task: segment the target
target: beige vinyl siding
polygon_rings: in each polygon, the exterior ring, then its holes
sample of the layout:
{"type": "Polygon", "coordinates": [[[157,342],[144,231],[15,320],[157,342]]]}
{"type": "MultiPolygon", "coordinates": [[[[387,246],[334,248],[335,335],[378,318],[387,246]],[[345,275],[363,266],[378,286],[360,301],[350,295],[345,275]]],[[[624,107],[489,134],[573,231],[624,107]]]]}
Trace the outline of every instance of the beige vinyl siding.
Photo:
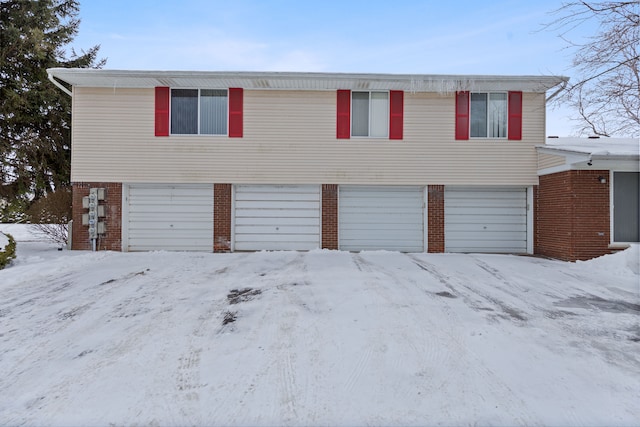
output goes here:
{"type": "Polygon", "coordinates": [[[404,140],[389,140],[385,138],[366,138],[336,139],[336,91],[244,91],[244,138],[229,138],[225,136],[154,136],[154,89],[120,89],[74,88],[72,171],[72,181],[186,183],[210,183],[214,182],[283,184],[292,183],[380,184],[385,185],[465,184],[488,185],[496,184],[533,185],[537,183],[535,146],[544,142],[544,94],[525,94],[523,105],[523,141],[501,139],[454,141],[454,95],[405,93],[404,140]]]}
{"type": "Polygon", "coordinates": [[[563,156],[539,153],[538,156],[538,168],[539,170],[548,168],[553,167],[561,166],[565,164],[565,157],[563,156]]]}

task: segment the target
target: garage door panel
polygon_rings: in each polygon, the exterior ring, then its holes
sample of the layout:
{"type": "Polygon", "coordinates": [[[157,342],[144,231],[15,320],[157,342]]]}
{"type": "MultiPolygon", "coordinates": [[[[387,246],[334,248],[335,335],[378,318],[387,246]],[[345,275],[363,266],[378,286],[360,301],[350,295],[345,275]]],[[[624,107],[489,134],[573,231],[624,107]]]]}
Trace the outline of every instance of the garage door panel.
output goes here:
{"type": "Polygon", "coordinates": [[[317,242],[317,235],[309,234],[301,234],[297,233],[285,234],[270,233],[266,234],[236,234],[236,244],[241,243],[266,242],[276,242],[276,241],[285,243],[289,242],[306,243],[308,244],[317,242]]]}
{"type": "Polygon", "coordinates": [[[450,215],[447,219],[447,226],[450,226],[454,224],[468,224],[472,223],[477,224],[520,224],[526,227],[526,216],[520,215],[511,215],[507,216],[493,215],[478,215],[477,218],[472,215],[450,215]]]}
{"type": "Polygon", "coordinates": [[[301,210],[317,210],[320,206],[319,200],[313,201],[279,201],[269,200],[267,201],[250,200],[236,201],[236,209],[254,209],[258,204],[260,209],[272,209],[278,211],[301,210]]]}
{"type": "Polygon", "coordinates": [[[444,205],[448,213],[455,215],[468,216],[481,215],[493,216],[497,215],[508,216],[526,216],[526,203],[520,207],[493,207],[468,205],[468,207],[463,207],[457,206],[453,207],[444,205]]]}
{"type": "Polygon", "coordinates": [[[496,199],[484,198],[486,199],[467,200],[461,199],[449,200],[449,207],[466,208],[470,207],[491,209],[500,208],[512,208],[517,209],[526,207],[526,200],[518,199],[496,199]]]}
{"type": "MultiPolygon", "coordinates": [[[[341,212],[340,218],[345,220],[345,223],[349,223],[350,228],[352,223],[356,227],[360,224],[378,224],[401,223],[408,224],[414,227],[423,220],[423,215],[419,213],[397,213],[386,211],[368,211],[368,215],[363,215],[362,211],[355,210],[350,212],[341,212]],[[385,216],[390,218],[385,221],[381,221],[380,217],[384,218],[385,216]]],[[[416,208],[416,210],[422,210],[422,206],[421,208],[416,208]]]]}
{"type": "Polygon", "coordinates": [[[173,242],[169,246],[180,245],[188,245],[179,242],[175,242],[175,240],[184,239],[188,239],[189,242],[197,241],[202,244],[208,242],[210,239],[205,236],[203,238],[201,230],[193,230],[184,229],[178,230],[172,229],[174,230],[167,230],[162,233],[151,235],[142,231],[138,231],[131,233],[131,237],[135,239],[137,243],[155,241],[162,241],[173,242]]]}
{"type": "Polygon", "coordinates": [[[413,243],[413,245],[409,242],[401,242],[397,239],[383,240],[378,239],[372,240],[361,240],[363,239],[351,240],[346,239],[341,241],[341,243],[345,248],[352,247],[357,247],[357,249],[342,249],[345,250],[350,250],[365,251],[369,250],[373,251],[378,250],[384,250],[406,252],[423,252],[423,241],[413,243]]]}
{"type": "Polygon", "coordinates": [[[319,221],[317,215],[311,216],[311,215],[304,217],[258,217],[254,216],[236,217],[235,221],[236,227],[243,226],[260,226],[264,225],[273,226],[292,226],[296,225],[303,226],[312,226],[319,227],[319,221]]]}
{"type": "Polygon", "coordinates": [[[316,236],[319,232],[319,228],[318,225],[312,226],[299,226],[301,225],[292,226],[280,225],[275,227],[271,225],[258,226],[256,225],[236,225],[236,231],[239,235],[248,234],[274,234],[278,235],[289,234],[297,234],[312,235],[316,236]]]}
{"type": "Polygon", "coordinates": [[[207,223],[194,221],[174,222],[158,219],[160,220],[148,220],[141,223],[129,232],[130,236],[137,232],[142,231],[146,232],[148,230],[163,230],[163,232],[169,232],[175,230],[196,230],[201,233],[204,226],[205,228],[207,223]]]}
{"type": "Polygon", "coordinates": [[[159,184],[129,184],[127,198],[127,249],[131,251],[158,250],[206,251],[213,251],[213,186],[208,184],[163,185],[159,184]]]}
{"type": "Polygon", "coordinates": [[[292,192],[269,193],[265,192],[250,192],[246,193],[242,192],[236,196],[236,202],[249,201],[268,201],[287,202],[291,201],[291,196],[295,195],[296,202],[305,201],[317,202],[319,193],[315,192],[308,193],[292,192]]]}
{"type": "Polygon", "coordinates": [[[495,232],[516,232],[521,233],[522,231],[526,231],[526,223],[492,223],[485,222],[481,223],[463,223],[449,224],[449,230],[452,231],[468,232],[479,231],[485,231],[487,230],[495,232]]]}
{"type": "Polygon", "coordinates": [[[424,187],[384,187],[362,186],[340,186],[339,191],[339,244],[341,249],[350,250],[377,250],[382,249],[409,252],[422,252],[424,248],[424,187]]]}
{"type": "Polygon", "coordinates": [[[298,210],[290,209],[286,210],[280,209],[262,209],[258,208],[244,209],[236,209],[236,218],[254,218],[258,220],[268,218],[312,218],[319,219],[319,209],[296,209],[298,210]]]}
{"type": "Polygon", "coordinates": [[[281,241],[276,240],[272,241],[261,241],[259,242],[253,241],[245,243],[241,243],[239,247],[236,243],[236,250],[245,251],[243,250],[258,251],[264,250],[269,251],[279,250],[286,251],[302,251],[309,250],[310,242],[281,241]]]}
{"type": "MultiPolygon", "coordinates": [[[[376,229],[375,234],[368,235],[364,233],[357,235],[358,239],[355,240],[368,241],[373,241],[378,240],[387,242],[396,240],[397,241],[407,242],[412,245],[419,241],[421,247],[423,241],[420,236],[416,236],[415,229],[396,230],[390,229],[376,229]]],[[[342,240],[349,241],[348,236],[342,240]]]]}
{"type": "Polygon", "coordinates": [[[383,230],[396,231],[409,231],[414,234],[416,228],[413,223],[406,223],[402,222],[394,223],[389,223],[381,225],[373,220],[369,220],[369,222],[359,222],[349,226],[350,230],[361,230],[366,231],[371,230],[372,225],[380,225],[377,228],[377,232],[382,232],[383,230]]]}
{"type": "Polygon", "coordinates": [[[307,250],[316,248],[320,246],[320,185],[237,185],[235,189],[234,241],[236,250],[307,250]]]}
{"type": "Polygon", "coordinates": [[[464,237],[461,241],[469,240],[467,241],[484,242],[481,244],[493,247],[499,246],[501,242],[519,242],[522,238],[522,232],[518,230],[516,231],[481,230],[476,230],[474,231],[465,231],[463,237],[464,237]],[[488,233],[492,234],[490,240],[486,237],[488,233]]]}
{"type": "Polygon", "coordinates": [[[445,192],[445,250],[449,252],[490,252],[525,253],[527,249],[527,207],[526,188],[500,188],[446,187],[445,192]]]}
{"type": "Polygon", "coordinates": [[[365,207],[371,207],[383,209],[393,209],[399,207],[405,207],[422,206],[422,200],[418,200],[391,198],[383,198],[386,196],[380,196],[380,199],[376,199],[372,197],[359,198],[351,192],[351,194],[342,194],[342,201],[345,207],[352,207],[356,208],[365,207]]]}

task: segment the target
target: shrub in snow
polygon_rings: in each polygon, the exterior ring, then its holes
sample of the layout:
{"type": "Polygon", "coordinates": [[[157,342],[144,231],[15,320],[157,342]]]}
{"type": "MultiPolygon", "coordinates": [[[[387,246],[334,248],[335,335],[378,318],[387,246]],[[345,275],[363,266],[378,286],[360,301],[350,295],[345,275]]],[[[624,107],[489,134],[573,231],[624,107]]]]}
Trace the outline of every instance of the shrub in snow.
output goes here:
{"type": "Polygon", "coordinates": [[[10,261],[16,257],[15,253],[16,251],[16,244],[15,240],[11,235],[7,234],[0,233],[0,235],[5,236],[8,242],[4,247],[0,248],[0,270],[10,263],[10,261]]]}
{"type": "Polygon", "coordinates": [[[68,241],[68,228],[67,224],[33,224],[29,227],[32,235],[45,240],[62,245],[66,245],[68,241]]]}

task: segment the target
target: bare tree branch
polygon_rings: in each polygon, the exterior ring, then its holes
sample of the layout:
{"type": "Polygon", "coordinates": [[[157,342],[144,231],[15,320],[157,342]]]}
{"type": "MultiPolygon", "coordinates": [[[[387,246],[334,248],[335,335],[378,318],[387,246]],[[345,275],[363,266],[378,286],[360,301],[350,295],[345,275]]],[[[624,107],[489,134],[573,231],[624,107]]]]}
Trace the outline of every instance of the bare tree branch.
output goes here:
{"type": "Polygon", "coordinates": [[[574,50],[573,57],[573,68],[576,74],[562,95],[556,98],[554,102],[561,104],[565,103],[575,108],[580,117],[580,131],[599,135],[640,136],[640,76],[638,68],[640,57],[637,50],[640,43],[640,3],[636,1],[603,1],[599,2],[579,1],[570,1],[551,13],[557,17],[543,27],[559,32],[559,37],[566,41],[570,50],[574,50]],[[598,22],[598,33],[584,40],[576,41],[572,39],[571,34],[574,30],[589,21],[598,22]]]}

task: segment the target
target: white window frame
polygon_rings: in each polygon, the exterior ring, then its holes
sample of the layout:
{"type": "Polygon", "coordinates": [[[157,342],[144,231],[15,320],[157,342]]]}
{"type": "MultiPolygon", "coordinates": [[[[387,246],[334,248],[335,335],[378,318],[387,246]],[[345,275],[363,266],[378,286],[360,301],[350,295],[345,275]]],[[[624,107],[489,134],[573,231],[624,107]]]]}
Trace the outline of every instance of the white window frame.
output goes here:
{"type": "Polygon", "coordinates": [[[204,88],[182,87],[171,87],[169,93],[170,104],[169,109],[169,121],[170,135],[175,136],[204,136],[211,137],[228,136],[229,132],[229,88],[204,88]],[[225,91],[227,100],[226,103],[226,115],[225,119],[227,124],[226,129],[226,133],[222,134],[205,134],[201,133],[201,122],[200,118],[201,100],[201,90],[218,90],[225,91]],[[174,133],[171,125],[173,108],[173,89],[182,90],[198,90],[197,103],[197,133],[174,133]]]}
{"type": "Polygon", "coordinates": [[[491,139],[508,139],[509,111],[509,96],[508,91],[476,91],[474,92],[470,92],[469,99],[469,139],[478,139],[482,140],[491,139]],[[505,113],[506,119],[504,136],[489,136],[491,127],[490,114],[490,110],[489,106],[490,98],[492,94],[502,94],[506,95],[506,115],[505,113]],[[472,94],[487,94],[486,129],[486,136],[471,136],[472,132],[471,128],[472,122],[472,115],[471,102],[472,94]]]}
{"type": "Polygon", "coordinates": [[[608,177],[609,181],[609,208],[610,216],[609,214],[610,222],[610,246],[615,247],[618,245],[622,245],[637,244],[637,242],[616,241],[614,232],[615,222],[614,188],[615,184],[615,172],[625,172],[640,173],[640,171],[636,170],[620,169],[610,170],[609,171],[608,177]]]}
{"type": "Polygon", "coordinates": [[[390,116],[390,91],[386,90],[352,90],[350,96],[350,137],[356,139],[360,138],[373,139],[385,139],[389,138],[390,116]],[[368,124],[368,135],[353,135],[353,94],[357,92],[358,93],[368,93],[369,95],[368,102],[369,100],[369,106],[368,113],[369,111],[368,124]],[[387,96],[387,103],[386,126],[386,134],[379,136],[371,136],[372,119],[371,96],[372,93],[385,93],[387,96]]]}

